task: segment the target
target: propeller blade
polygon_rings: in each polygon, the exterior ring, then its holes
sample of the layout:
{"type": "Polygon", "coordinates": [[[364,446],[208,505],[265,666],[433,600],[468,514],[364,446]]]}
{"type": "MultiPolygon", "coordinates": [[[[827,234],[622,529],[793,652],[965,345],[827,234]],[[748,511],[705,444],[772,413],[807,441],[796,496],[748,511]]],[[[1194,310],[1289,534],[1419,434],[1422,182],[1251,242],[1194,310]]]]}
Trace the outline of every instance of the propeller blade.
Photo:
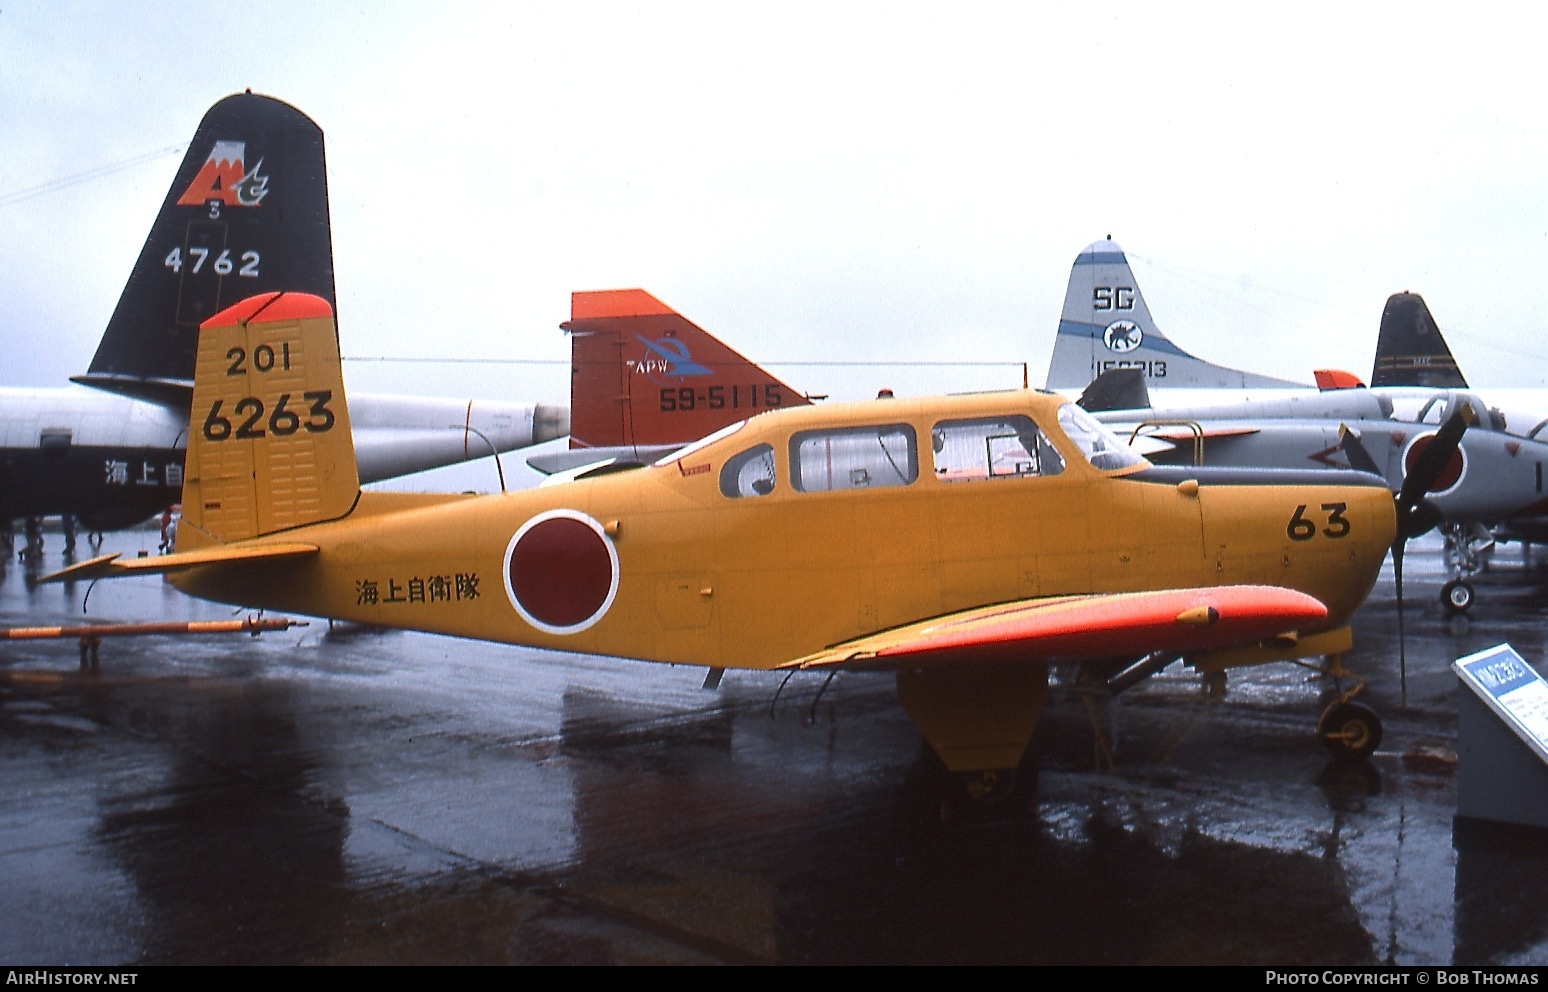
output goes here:
{"type": "Polygon", "coordinates": [[[1391,548],[1394,571],[1400,655],[1400,706],[1406,710],[1406,640],[1404,626],[1403,571],[1403,559],[1406,541],[1401,535],[1391,548]]]}
{"type": "Polygon", "coordinates": [[[1470,405],[1462,405],[1450,416],[1421,453],[1412,470],[1407,475],[1397,495],[1397,508],[1401,538],[1413,538],[1428,531],[1439,520],[1439,514],[1424,500],[1425,496],[1455,453],[1466,430],[1476,419],[1470,405]]]}
{"type": "Polygon", "coordinates": [[[1476,419],[1470,405],[1464,404],[1449,417],[1419,456],[1412,471],[1408,473],[1395,499],[1397,518],[1397,534],[1391,550],[1393,560],[1399,636],[1401,704],[1406,709],[1406,640],[1404,627],[1403,558],[1407,541],[1426,532],[1441,520],[1440,512],[1424,497],[1455,453],[1466,430],[1476,419]]]}
{"type": "Polygon", "coordinates": [[[1380,476],[1385,476],[1375,461],[1365,448],[1359,436],[1346,425],[1340,424],[1340,445],[1351,467],[1360,471],[1364,471],[1380,476]]]}

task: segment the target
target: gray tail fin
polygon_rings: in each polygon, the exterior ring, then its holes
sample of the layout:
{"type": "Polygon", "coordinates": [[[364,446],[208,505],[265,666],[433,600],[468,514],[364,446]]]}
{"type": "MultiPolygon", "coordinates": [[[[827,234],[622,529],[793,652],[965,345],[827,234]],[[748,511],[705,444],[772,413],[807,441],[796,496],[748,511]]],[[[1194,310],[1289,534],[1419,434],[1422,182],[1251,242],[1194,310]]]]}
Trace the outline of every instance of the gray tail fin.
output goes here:
{"type": "Polygon", "coordinates": [[[282,290],[312,294],[334,305],[335,295],[322,129],[302,112],[276,99],[248,92],[226,97],[210,108],[202,119],[122,293],[87,373],[73,378],[78,382],[155,401],[186,405],[190,399],[200,323],[236,302],[264,293],[282,290]]]}
{"type": "Polygon", "coordinates": [[[1148,388],[1285,388],[1305,384],[1218,366],[1195,357],[1172,343],[1155,325],[1122,249],[1110,239],[1089,244],[1077,257],[1073,265],[1049,370],[1047,388],[1058,390],[1083,389],[1103,372],[1117,368],[1139,369],[1148,388]]]}
{"type": "Polygon", "coordinates": [[[1418,386],[1448,388],[1467,388],[1467,384],[1426,304],[1418,294],[1404,292],[1389,296],[1383,311],[1371,380],[1371,386],[1418,386]]]}

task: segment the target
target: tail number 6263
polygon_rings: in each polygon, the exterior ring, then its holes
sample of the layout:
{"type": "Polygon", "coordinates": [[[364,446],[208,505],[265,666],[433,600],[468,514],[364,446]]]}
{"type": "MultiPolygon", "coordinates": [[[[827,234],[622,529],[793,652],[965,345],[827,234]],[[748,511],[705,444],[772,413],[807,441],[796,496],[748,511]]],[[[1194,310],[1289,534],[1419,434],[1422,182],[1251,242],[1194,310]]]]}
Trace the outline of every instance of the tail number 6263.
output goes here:
{"type": "Polygon", "coordinates": [[[203,435],[207,440],[219,442],[229,439],[258,439],[270,433],[283,438],[304,430],[310,433],[322,433],[331,430],[335,423],[335,414],[327,407],[332,397],[331,389],[303,393],[303,401],[307,406],[305,418],[290,407],[292,393],[282,393],[269,411],[262,399],[250,396],[238,399],[232,406],[232,417],[227,417],[223,412],[224,400],[216,399],[203,422],[203,435]],[[234,427],[233,418],[238,420],[234,427]]]}

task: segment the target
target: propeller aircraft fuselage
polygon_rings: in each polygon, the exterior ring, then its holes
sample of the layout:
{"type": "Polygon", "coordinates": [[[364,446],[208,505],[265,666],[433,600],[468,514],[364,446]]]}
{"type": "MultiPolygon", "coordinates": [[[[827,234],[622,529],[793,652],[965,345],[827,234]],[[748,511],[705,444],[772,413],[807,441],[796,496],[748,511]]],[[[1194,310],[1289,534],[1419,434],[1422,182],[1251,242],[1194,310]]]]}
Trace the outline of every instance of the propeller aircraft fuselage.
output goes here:
{"type": "Polygon", "coordinates": [[[1380,479],[1361,472],[1216,471],[1155,467],[1128,452],[1090,416],[1059,394],[1034,390],[798,407],[764,413],[727,427],[651,466],[488,497],[361,492],[356,479],[334,324],[326,302],[303,294],[267,294],[217,314],[203,329],[176,553],[156,558],[98,557],[50,578],[165,572],[186,593],[221,602],[471,638],[717,669],[879,669],[897,671],[901,701],[948,768],[969,773],[1016,767],[1046,699],[1050,663],[1179,658],[1205,673],[1236,665],[1342,653],[1349,645],[1348,620],[1372,588],[1396,531],[1393,496],[1380,479]],[[258,348],[290,356],[290,367],[261,373],[228,357],[258,348]]]}

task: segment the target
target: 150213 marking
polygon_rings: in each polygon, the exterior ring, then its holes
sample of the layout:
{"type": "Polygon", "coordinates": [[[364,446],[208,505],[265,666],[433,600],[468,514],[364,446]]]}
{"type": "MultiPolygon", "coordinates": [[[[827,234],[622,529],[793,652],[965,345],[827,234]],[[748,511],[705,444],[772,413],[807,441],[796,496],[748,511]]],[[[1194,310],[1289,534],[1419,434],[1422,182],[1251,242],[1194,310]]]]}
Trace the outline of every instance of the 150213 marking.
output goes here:
{"type": "Polygon", "coordinates": [[[268,433],[283,437],[293,435],[303,428],[310,433],[323,433],[331,430],[336,422],[335,414],[326,406],[333,396],[331,389],[303,393],[303,399],[309,403],[307,420],[303,422],[296,412],[287,408],[293,394],[285,393],[280,395],[266,421],[267,429],[258,425],[264,422],[265,402],[261,399],[250,396],[238,399],[232,406],[233,416],[244,418],[235,428],[231,419],[223,414],[224,399],[215,399],[203,423],[203,436],[210,441],[223,441],[229,439],[248,440],[262,438],[268,433]]]}

